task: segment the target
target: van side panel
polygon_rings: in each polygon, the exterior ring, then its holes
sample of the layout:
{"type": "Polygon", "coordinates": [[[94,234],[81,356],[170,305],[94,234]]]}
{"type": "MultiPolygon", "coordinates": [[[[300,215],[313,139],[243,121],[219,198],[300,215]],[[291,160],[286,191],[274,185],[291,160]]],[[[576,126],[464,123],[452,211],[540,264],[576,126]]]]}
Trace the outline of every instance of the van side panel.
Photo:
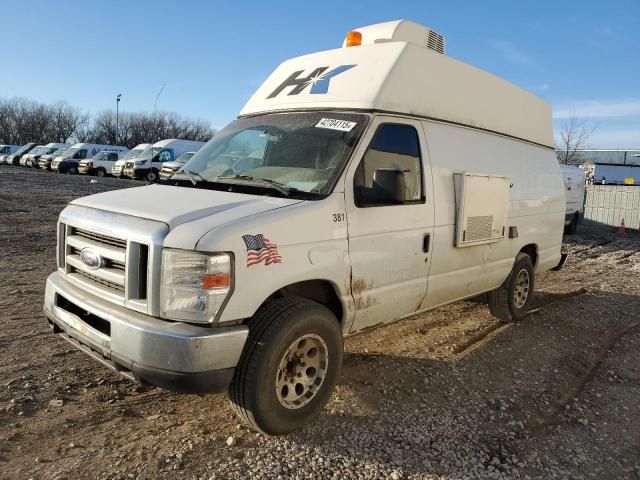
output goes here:
{"type": "Polygon", "coordinates": [[[527,244],[536,244],[538,256],[536,271],[541,271],[554,267],[560,259],[565,207],[562,178],[555,153],[551,150],[516,140],[463,127],[428,121],[424,121],[423,126],[432,167],[435,207],[434,240],[427,295],[421,308],[429,308],[451,301],[472,296],[498,287],[508,275],[518,252],[527,244]],[[503,239],[493,243],[462,248],[454,247],[456,206],[453,174],[464,171],[509,176],[511,184],[508,209],[508,226],[517,227],[518,237],[503,239]]]}

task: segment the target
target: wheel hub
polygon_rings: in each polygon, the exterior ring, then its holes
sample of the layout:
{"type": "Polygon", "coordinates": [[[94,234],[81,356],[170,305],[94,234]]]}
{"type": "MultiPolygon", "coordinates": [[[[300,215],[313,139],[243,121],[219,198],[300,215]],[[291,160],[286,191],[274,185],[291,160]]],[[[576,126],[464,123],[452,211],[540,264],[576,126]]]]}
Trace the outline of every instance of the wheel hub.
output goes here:
{"type": "Polygon", "coordinates": [[[516,277],[514,292],[514,304],[516,308],[522,308],[527,301],[529,295],[530,287],[530,281],[529,272],[525,269],[521,269],[518,273],[516,277]]]}
{"type": "Polygon", "coordinates": [[[328,350],[326,344],[322,338],[314,334],[306,334],[295,341],[287,348],[282,357],[276,373],[275,386],[276,395],[280,403],[288,409],[298,409],[309,403],[316,395],[325,380],[328,363],[328,350]]]}

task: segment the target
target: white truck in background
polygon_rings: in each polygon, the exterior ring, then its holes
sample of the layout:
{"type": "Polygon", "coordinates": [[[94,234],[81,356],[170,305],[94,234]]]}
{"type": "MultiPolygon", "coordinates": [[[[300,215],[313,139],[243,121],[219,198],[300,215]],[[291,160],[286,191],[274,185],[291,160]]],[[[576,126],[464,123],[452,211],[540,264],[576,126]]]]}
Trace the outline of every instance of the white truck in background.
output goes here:
{"type": "Polygon", "coordinates": [[[78,171],[81,174],[85,174],[94,175],[100,177],[106,177],[112,170],[114,165],[119,159],[127,154],[129,150],[119,151],[111,151],[103,150],[90,159],[81,160],[79,164],[78,171]]]}
{"type": "Polygon", "coordinates": [[[148,143],[144,143],[136,146],[132,149],[128,151],[125,155],[121,157],[114,163],[112,167],[111,174],[115,177],[123,177],[123,170],[127,161],[132,160],[137,158],[150,147],[154,144],[148,143]]]}
{"type": "Polygon", "coordinates": [[[344,337],[455,301],[487,293],[489,312],[504,322],[526,317],[534,289],[534,274],[562,266],[561,247],[565,213],[565,190],[554,150],[551,108],[546,102],[515,85],[444,55],[444,37],[411,21],[394,21],[356,29],[348,34],[342,48],[314,53],[283,62],[261,85],[234,121],[216,134],[167,185],[153,185],[107,192],[73,200],[60,214],[58,226],[57,270],[47,278],[44,311],[52,330],[100,362],[128,377],[177,391],[228,392],[231,403],[243,420],[266,434],[283,434],[307,425],[323,409],[340,375],[344,337]]]}
{"type": "Polygon", "coordinates": [[[51,162],[51,169],[59,173],[77,174],[80,161],[93,158],[97,154],[102,151],[117,152],[125,152],[129,150],[126,147],[101,144],[81,143],[76,143],[64,151],[64,154],[57,157],[51,162]]]}
{"type": "Polygon", "coordinates": [[[21,148],[21,146],[17,145],[13,145],[1,144],[0,147],[0,164],[6,164],[7,162],[7,157],[12,154],[16,152],[17,150],[21,148]]]}
{"type": "Polygon", "coordinates": [[[144,179],[151,183],[157,181],[159,177],[159,173],[164,163],[174,161],[181,155],[186,152],[199,150],[206,142],[193,141],[177,139],[166,139],[155,143],[141,154],[138,158],[127,160],[123,171],[123,175],[134,179],[144,179]]]}
{"type": "Polygon", "coordinates": [[[47,155],[52,154],[57,151],[61,149],[70,147],[70,144],[64,143],[59,143],[51,142],[51,143],[35,148],[30,152],[24,155],[20,160],[20,165],[22,165],[31,168],[37,168],[39,165],[39,160],[43,155],[47,155]]]}
{"type": "Polygon", "coordinates": [[[568,234],[575,234],[584,213],[585,192],[586,184],[586,172],[581,167],[566,165],[560,166],[565,188],[565,201],[566,205],[565,216],[565,232],[568,234]]]}

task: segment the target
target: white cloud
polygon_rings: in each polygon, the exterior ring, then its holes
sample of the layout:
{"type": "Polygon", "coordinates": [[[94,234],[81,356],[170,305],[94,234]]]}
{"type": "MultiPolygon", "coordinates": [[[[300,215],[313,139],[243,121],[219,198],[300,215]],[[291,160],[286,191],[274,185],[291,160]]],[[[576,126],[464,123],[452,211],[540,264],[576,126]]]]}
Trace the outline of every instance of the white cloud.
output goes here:
{"type": "Polygon", "coordinates": [[[640,99],[627,99],[623,100],[600,100],[578,101],[561,104],[554,108],[553,117],[559,119],[573,116],[596,119],[605,118],[640,117],[640,99]]]}
{"type": "Polygon", "coordinates": [[[536,66],[536,62],[527,54],[517,48],[513,43],[502,40],[495,40],[489,43],[493,46],[503,58],[510,63],[521,67],[532,68],[536,66]]]}

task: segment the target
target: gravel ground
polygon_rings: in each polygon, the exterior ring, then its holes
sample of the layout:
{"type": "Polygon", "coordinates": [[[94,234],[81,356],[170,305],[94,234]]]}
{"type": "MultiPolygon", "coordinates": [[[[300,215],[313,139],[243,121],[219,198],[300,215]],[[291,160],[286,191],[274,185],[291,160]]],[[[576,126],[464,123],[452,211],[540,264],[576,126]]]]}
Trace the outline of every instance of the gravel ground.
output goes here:
{"type": "Polygon", "coordinates": [[[107,178],[91,184],[88,177],[62,175],[0,165],[0,279],[2,323],[0,337],[0,478],[117,479],[135,478],[243,479],[278,478],[357,479],[588,478],[640,480],[640,234],[634,231],[619,239],[610,228],[583,227],[576,236],[565,238],[565,248],[572,256],[564,270],[538,275],[534,310],[522,323],[503,325],[491,318],[481,298],[447,306],[347,340],[345,362],[340,384],[320,419],[303,432],[279,438],[264,437],[242,426],[228,406],[226,395],[179,395],[129,382],[74,349],[50,332],[41,313],[45,277],[55,268],[55,221],[60,210],[72,198],[97,192],[140,185],[135,182],[107,178]]]}

